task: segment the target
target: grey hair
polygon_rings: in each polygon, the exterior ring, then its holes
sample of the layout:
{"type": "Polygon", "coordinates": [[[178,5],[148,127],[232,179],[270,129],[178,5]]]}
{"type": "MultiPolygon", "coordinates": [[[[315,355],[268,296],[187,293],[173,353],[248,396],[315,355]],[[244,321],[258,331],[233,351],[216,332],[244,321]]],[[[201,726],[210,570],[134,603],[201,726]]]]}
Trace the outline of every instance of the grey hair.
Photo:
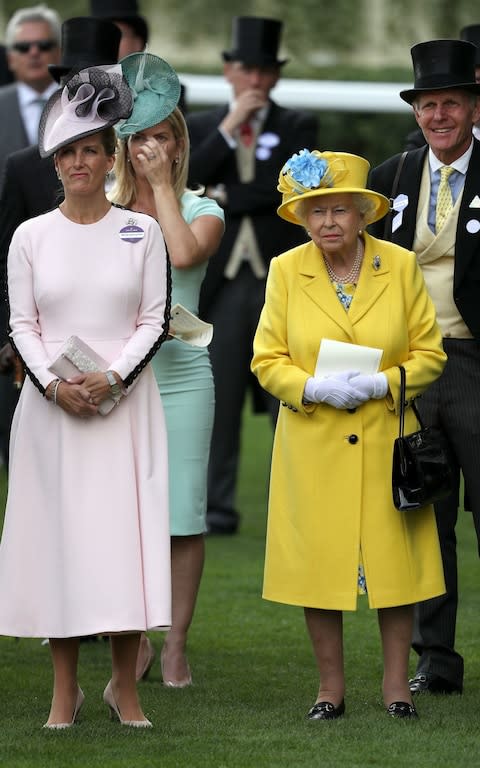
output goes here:
{"type": "Polygon", "coordinates": [[[6,27],[5,38],[7,48],[11,48],[16,40],[16,35],[20,26],[29,22],[43,22],[49,25],[51,32],[51,37],[59,46],[61,41],[61,19],[58,13],[44,4],[40,4],[30,7],[22,8],[15,12],[10,19],[6,27]]]}
{"type": "MultiPolygon", "coordinates": [[[[374,219],[376,211],[376,205],[372,198],[368,195],[358,192],[352,192],[352,201],[359,213],[363,218],[366,225],[374,219]]],[[[300,221],[305,225],[306,223],[306,205],[308,200],[313,198],[309,197],[299,201],[295,209],[295,214],[300,221]]],[[[337,192],[341,193],[340,188],[337,192]]],[[[321,193],[318,197],[322,197],[321,193]]]]}

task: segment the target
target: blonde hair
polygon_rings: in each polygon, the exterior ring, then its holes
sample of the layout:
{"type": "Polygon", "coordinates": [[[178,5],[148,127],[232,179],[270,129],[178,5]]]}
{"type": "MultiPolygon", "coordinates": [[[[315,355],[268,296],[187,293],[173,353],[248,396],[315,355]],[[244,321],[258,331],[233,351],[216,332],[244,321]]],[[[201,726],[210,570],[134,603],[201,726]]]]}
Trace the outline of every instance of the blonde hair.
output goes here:
{"type": "MultiPolygon", "coordinates": [[[[128,159],[127,145],[128,139],[120,139],[114,168],[115,182],[108,196],[113,202],[126,207],[130,207],[136,202],[136,193],[135,174],[132,166],[128,159]]],[[[172,185],[178,201],[186,190],[188,174],[190,149],[188,130],[182,113],[178,107],[165,119],[171,128],[176,142],[182,140],[184,148],[179,157],[179,162],[172,165],[172,185]]]]}

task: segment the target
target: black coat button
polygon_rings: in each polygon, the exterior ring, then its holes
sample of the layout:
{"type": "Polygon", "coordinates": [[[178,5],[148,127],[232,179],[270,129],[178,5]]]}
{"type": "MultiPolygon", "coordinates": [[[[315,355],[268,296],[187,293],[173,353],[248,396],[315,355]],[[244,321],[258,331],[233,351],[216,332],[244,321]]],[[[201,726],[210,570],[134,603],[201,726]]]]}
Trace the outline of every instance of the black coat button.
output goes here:
{"type": "Polygon", "coordinates": [[[348,442],[351,444],[356,444],[358,441],[358,436],[354,434],[352,434],[348,436],[348,442]]]}
{"type": "Polygon", "coordinates": [[[348,410],[347,408],[347,412],[350,414],[352,414],[356,413],[356,408],[350,408],[348,410]]]}

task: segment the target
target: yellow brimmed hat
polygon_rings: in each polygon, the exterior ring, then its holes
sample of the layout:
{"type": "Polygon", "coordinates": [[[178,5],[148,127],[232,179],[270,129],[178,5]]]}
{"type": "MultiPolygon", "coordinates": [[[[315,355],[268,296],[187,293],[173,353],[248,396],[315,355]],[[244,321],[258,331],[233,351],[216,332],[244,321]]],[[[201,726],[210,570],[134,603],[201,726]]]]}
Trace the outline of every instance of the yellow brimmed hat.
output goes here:
{"type": "Polygon", "coordinates": [[[375,206],[375,213],[369,216],[366,225],[382,218],[389,211],[389,200],[382,195],[365,187],[370,166],[367,160],[359,156],[347,153],[303,149],[291,157],[285,164],[280,172],[277,189],[282,193],[282,203],[277,210],[279,216],[290,222],[304,226],[304,222],[297,217],[296,210],[298,203],[306,198],[337,193],[360,193],[372,200],[375,206]]]}

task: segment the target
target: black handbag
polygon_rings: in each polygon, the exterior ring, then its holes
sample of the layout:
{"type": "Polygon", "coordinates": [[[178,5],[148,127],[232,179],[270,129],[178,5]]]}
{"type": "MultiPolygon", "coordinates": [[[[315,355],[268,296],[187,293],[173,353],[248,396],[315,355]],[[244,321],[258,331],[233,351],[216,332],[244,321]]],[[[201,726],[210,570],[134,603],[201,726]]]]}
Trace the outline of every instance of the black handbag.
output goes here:
{"type": "Polygon", "coordinates": [[[442,499],[452,491],[453,485],[452,459],[449,444],[443,432],[437,428],[424,426],[414,402],[411,406],[421,426],[421,430],[404,436],[405,397],[406,393],[406,376],[404,367],[400,365],[400,420],[399,437],[395,439],[393,454],[392,481],[393,502],[396,508],[402,511],[418,509],[442,499]]]}

